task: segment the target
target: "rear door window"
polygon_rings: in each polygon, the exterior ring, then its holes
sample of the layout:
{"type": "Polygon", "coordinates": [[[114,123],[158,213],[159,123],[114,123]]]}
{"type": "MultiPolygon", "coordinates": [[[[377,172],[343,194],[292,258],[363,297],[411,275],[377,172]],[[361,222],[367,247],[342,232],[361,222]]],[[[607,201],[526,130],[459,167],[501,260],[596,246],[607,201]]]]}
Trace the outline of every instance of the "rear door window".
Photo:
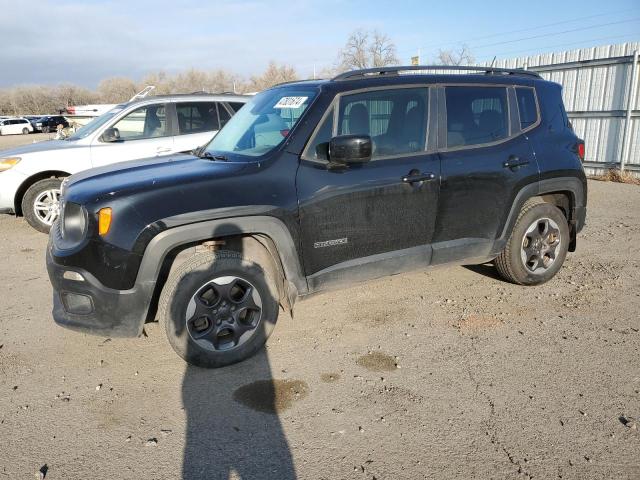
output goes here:
{"type": "Polygon", "coordinates": [[[219,123],[216,102],[180,102],[176,104],[176,111],[180,135],[206,132],[219,130],[219,123]]]}
{"type": "Polygon", "coordinates": [[[507,138],[509,134],[508,122],[507,89],[503,87],[451,86],[445,88],[447,121],[447,148],[486,144],[507,138]]]}

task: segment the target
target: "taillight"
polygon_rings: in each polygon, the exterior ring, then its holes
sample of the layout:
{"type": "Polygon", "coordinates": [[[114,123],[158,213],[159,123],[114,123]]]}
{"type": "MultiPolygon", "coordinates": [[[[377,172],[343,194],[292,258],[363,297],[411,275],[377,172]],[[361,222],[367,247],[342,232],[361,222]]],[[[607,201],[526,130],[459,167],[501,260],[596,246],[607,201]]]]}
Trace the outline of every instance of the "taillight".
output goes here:
{"type": "Polygon", "coordinates": [[[581,161],[584,161],[585,157],[585,144],[582,142],[581,142],[576,145],[576,151],[581,161]]]}

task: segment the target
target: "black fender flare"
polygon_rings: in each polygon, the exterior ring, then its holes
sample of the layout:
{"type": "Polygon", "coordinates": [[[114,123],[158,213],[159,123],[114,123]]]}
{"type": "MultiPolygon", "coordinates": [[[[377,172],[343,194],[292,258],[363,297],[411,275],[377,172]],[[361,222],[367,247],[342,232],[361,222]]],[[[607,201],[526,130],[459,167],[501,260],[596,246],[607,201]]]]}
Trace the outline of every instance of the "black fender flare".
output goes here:
{"type": "Polygon", "coordinates": [[[509,237],[524,203],[530,198],[548,193],[564,191],[569,192],[572,196],[571,200],[572,210],[570,213],[571,223],[570,227],[573,228],[573,234],[579,232],[582,228],[584,224],[586,213],[586,187],[583,179],[576,177],[557,177],[555,178],[541,180],[535,183],[527,185],[518,192],[513,202],[506,221],[500,234],[496,241],[493,252],[495,255],[499,254],[509,237]]]}
{"type": "Polygon", "coordinates": [[[136,285],[147,291],[153,291],[165,259],[172,250],[183,245],[212,239],[218,237],[238,235],[258,234],[267,236],[274,242],[287,281],[291,283],[296,290],[296,295],[307,293],[307,282],[300,264],[297,247],[286,225],[276,217],[268,216],[246,216],[242,217],[223,218],[177,226],[163,231],[152,238],[145,250],[136,279],[136,285]]]}

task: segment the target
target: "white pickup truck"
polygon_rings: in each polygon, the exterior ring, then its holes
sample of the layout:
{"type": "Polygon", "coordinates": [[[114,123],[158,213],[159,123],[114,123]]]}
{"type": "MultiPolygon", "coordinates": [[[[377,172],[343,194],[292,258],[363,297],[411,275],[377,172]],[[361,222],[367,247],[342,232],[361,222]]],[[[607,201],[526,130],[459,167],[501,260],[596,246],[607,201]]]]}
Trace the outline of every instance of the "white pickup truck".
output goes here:
{"type": "Polygon", "coordinates": [[[30,225],[42,232],[48,232],[58,215],[61,182],[67,176],[91,168],[129,160],[162,156],[191,151],[207,143],[246,102],[248,97],[229,94],[189,94],[187,95],[153,96],[118,105],[93,120],[67,139],[46,141],[0,152],[0,213],[23,215],[30,225]]]}

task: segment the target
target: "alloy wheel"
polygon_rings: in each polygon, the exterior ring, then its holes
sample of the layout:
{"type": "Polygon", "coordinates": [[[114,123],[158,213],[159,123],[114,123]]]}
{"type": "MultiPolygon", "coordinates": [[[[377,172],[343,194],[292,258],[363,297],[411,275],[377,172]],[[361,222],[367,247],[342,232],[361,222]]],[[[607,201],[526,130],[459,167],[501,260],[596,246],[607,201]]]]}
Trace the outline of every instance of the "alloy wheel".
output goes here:
{"type": "Polygon", "coordinates": [[[60,189],[51,189],[40,192],[34,201],[33,208],[36,218],[45,225],[51,226],[57,218],[59,214],[60,202],[59,204],[60,194],[60,189]]]}
{"type": "Polygon", "coordinates": [[[554,263],[559,252],[562,240],[559,226],[554,220],[545,217],[536,220],[528,227],[523,237],[521,251],[521,260],[526,269],[531,273],[539,274],[548,270],[554,263]]]}
{"type": "Polygon", "coordinates": [[[187,330],[191,338],[204,349],[216,351],[226,351],[237,348],[248,340],[256,330],[262,318],[262,300],[259,292],[251,283],[244,279],[234,276],[224,276],[215,278],[200,287],[192,297],[187,307],[185,318],[187,330]]]}

